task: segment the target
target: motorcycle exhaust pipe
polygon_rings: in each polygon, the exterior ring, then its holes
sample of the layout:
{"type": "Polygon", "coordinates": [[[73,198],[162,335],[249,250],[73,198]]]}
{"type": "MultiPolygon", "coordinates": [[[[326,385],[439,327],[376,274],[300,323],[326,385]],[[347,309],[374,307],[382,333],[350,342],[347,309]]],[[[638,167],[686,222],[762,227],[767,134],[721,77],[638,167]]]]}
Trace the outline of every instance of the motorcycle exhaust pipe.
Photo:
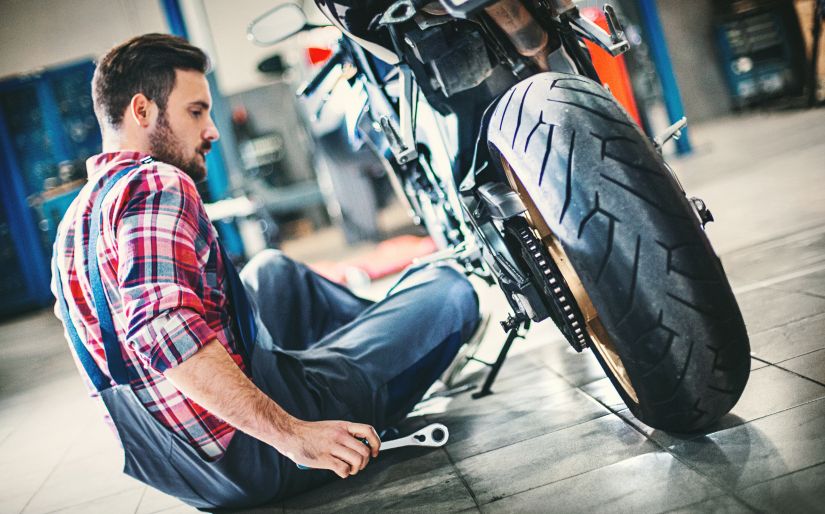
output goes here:
{"type": "Polygon", "coordinates": [[[547,57],[549,53],[549,37],[547,33],[535,20],[520,0],[502,0],[484,8],[485,11],[506,34],[519,54],[530,59],[535,62],[541,71],[549,71],[549,66],[547,62],[547,57]]]}

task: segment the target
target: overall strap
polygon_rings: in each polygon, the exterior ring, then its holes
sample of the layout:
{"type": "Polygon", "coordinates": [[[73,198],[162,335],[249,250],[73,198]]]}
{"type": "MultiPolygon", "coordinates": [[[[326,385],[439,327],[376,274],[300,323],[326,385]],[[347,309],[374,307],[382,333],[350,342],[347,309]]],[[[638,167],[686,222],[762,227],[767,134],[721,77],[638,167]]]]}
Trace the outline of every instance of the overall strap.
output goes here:
{"type": "MultiPolygon", "coordinates": [[[[87,250],[87,263],[94,304],[100,325],[104,348],[110,374],[116,384],[124,385],[129,383],[127,370],[112,318],[109,304],[106,298],[101,278],[96,248],[101,229],[101,206],[104,199],[118,181],[128,173],[140,166],[136,165],[123,169],[110,178],[103,186],[98,194],[93,206],[91,217],[90,238],[87,250]]],[[[151,162],[151,158],[141,159],[141,165],[151,162]]]]}
{"type": "Polygon", "coordinates": [[[70,337],[71,343],[79,361],[93,385],[98,392],[102,391],[110,387],[110,382],[97,365],[94,360],[89,351],[81,340],[74,324],[70,316],[68,305],[64,295],[59,267],[58,267],[56,258],[53,263],[53,272],[56,284],[57,300],[66,329],[70,337]]]}
{"type": "Polygon", "coordinates": [[[225,250],[223,244],[218,244],[224,264],[228,296],[228,304],[238,332],[237,336],[239,340],[236,349],[241,355],[248,370],[251,369],[249,359],[257,337],[257,328],[254,312],[247,297],[245,289],[237,271],[225,250]]]}
{"type": "MultiPolygon", "coordinates": [[[[116,384],[125,384],[129,382],[128,375],[102,283],[96,250],[102,218],[101,208],[104,198],[121,178],[139,166],[131,166],[120,171],[110,178],[101,189],[93,206],[87,258],[89,275],[95,308],[98,316],[106,358],[111,376],[116,384]]],[[[250,365],[249,358],[257,336],[257,327],[254,314],[239,275],[223,246],[219,244],[227,281],[228,301],[237,329],[239,342],[236,349],[241,355],[248,369],[250,365]]],[[[73,347],[80,362],[98,392],[111,387],[109,379],[102,372],[81,340],[70,317],[68,305],[63,292],[59,269],[55,260],[53,272],[56,278],[58,302],[73,347]]],[[[141,164],[152,162],[151,158],[142,159],[141,164]]]]}

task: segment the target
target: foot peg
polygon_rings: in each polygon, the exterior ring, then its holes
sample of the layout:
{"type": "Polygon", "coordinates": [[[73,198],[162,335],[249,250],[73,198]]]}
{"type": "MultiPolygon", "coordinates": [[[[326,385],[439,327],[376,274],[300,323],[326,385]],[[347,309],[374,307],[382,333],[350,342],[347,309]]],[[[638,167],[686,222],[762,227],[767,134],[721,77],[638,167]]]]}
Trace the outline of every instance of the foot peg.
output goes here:
{"type": "Polygon", "coordinates": [[[608,25],[608,32],[589,19],[580,15],[577,9],[571,9],[565,12],[575,31],[580,35],[591,41],[615,57],[626,52],[630,47],[614,9],[609,4],[605,4],[603,11],[608,25]]]}
{"type": "Polygon", "coordinates": [[[687,124],[687,117],[682,117],[682,118],[670,126],[661,134],[653,138],[653,143],[661,154],[661,149],[665,143],[671,139],[678,140],[681,136],[681,131],[687,124]]]}

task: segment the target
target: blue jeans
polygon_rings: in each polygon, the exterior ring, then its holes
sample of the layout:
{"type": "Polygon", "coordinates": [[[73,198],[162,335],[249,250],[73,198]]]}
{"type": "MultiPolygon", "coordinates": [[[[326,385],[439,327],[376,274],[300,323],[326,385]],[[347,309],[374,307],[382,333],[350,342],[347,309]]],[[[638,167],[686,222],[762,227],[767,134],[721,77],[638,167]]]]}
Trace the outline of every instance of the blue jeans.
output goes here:
{"type": "MultiPolygon", "coordinates": [[[[448,266],[432,265],[406,273],[383,300],[374,302],[357,297],[347,289],[324,278],[275,250],[266,250],[254,257],[241,272],[241,278],[275,347],[309,363],[304,374],[353,374],[353,394],[363,382],[372,392],[359,399],[341,391],[345,403],[375,402],[370,418],[361,421],[374,423],[379,430],[402,419],[414,406],[454,358],[462,342],[469,337],[479,320],[477,296],[472,286],[462,273],[448,266]],[[352,366],[342,369],[322,361],[338,358],[352,366]]],[[[351,405],[352,412],[362,411],[359,406],[351,405]]]]}

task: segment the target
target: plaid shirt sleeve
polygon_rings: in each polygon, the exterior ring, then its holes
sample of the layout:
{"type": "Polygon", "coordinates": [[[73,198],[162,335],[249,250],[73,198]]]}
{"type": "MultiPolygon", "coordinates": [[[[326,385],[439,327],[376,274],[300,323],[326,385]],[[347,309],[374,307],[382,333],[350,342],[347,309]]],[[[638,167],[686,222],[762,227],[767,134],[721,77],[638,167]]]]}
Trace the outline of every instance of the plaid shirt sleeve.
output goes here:
{"type": "Polygon", "coordinates": [[[142,180],[130,181],[126,190],[127,203],[122,207],[116,231],[118,254],[118,281],[128,326],[126,340],[146,366],[160,373],[181,363],[217,336],[204,320],[203,292],[204,288],[202,270],[209,256],[210,248],[204,235],[211,229],[193,181],[177,169],[157,163],[152,170],[142,171],[142,180]]]}

